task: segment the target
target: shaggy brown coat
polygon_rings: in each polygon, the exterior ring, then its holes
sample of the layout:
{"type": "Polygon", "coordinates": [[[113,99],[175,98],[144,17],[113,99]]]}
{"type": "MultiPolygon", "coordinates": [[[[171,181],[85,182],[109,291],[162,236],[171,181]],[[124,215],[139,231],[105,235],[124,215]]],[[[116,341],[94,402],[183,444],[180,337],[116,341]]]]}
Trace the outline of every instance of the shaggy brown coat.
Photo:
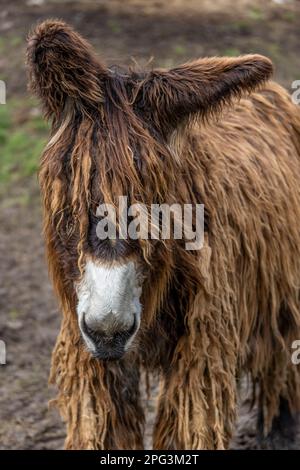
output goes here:
{"type": "Polygon", "coordinates": [[[63,309],[62,327],[53,354],[51,380],[59,386],[58,406],[67,423],[66,449],[131,449],[143,447],[144,415],[140,400],[139,383],[141,370],[160,373],[161,388],[154,434],[154,449],[221,449],[228,446],[236,417],[238,383],[242,373],[248,373],[259,392],[254,395],[263,412],[265,432],[269,430],[282,398],[287,400],[292,411],[300,410],[299,368],[291,363],[291,343],[300,337],[300,183],[300,111],[282,87],[268,80],[272,72],[272,64],[266,57],[253,55],[231,58],[204,58],[167,70],[117,72],[107,68],[96,57],[89,44],[62,21],[46,21],[36,27],[29,37],[28,60],[31,88],[42,100],[47,117],[52,119],[52,135],[42,157],[39,175],[44,207],[44,227],[50,271],[63,309]],[[87,239],[90,215],[101,201],[116,203],[118,195],[127,195],[131,203],[203,203],[205,207],[205,246],[199,251],[186,251],[182,240],[139,240],[133,249],[122,255],[111,254],[111,263],[132,257],[144,270],[142,327],[133,349],[121,361],[105,363],[92,358],[82,345],[77,319],[74,282],[81,277],[89,250],[87,239]]]}

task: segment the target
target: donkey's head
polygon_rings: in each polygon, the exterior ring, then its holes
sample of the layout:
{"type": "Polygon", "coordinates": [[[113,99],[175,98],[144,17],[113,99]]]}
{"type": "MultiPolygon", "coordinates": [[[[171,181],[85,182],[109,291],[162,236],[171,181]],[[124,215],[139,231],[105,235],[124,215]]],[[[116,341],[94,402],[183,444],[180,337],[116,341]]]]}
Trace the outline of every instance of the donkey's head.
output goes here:
{"type": "Polygon", "coordinates": [[[200,123],[244,92],[249,92],[268,79],[273,69],[269,59],[256,55],[233,58],[214,58],[197,60],[170,70],[154,70],[144,73],[111,71],[99,61],[89,44],[62,21],[46,21],[36,27],[29,39],[28,59],[31,87],[42,100],[47,117],[52,119],[52,135],[41,162],[40,179],[44,202],[45,218],[45,231],[49,261],[55,284],[68,314],[76,316],[82,336],[87,346],[95,356],[109,359],[121,357],[131,344],[140,326],[152,319],[163,299],[176,264],[182,263],[182,244],[173,240],[147,240],[124,234],[132,220],[121,222],[119,196],[126,197],[127,206],[149,208],[151,204],[197,202],[195,188],[190,177],[184,178],[183,174],[190,170],[174,141],[175,136],[198,118],[200,123]],[[106,213],[103,204],[116,209],[112,225],[116,230],[111,239],[99,236],[106,213]]]}

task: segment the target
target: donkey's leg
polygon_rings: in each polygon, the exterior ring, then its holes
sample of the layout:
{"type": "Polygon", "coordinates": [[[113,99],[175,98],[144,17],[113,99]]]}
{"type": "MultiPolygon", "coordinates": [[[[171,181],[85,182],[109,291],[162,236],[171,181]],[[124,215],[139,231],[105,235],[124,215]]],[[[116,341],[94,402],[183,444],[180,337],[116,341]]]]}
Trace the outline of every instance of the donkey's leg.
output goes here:
{"type": "Polygon", "coordinates": [[[66,448],[84,448],[106,450],[128,450],[143,449],[144,415],[140,402],[139,383],[139,366],[132,361],[122,360],[115,363],[111,362],[90,362],[87,366],[86,372],[90,368],[94,369],[95,375],[86,381],[84,377],[78,377],[79,389],[73,399],[75,407],[75,415],[69,415],[68,430],[68,435],[66,443],[66,448]]]}
{"type": "Polygon", "coordinates": [[[299,430],[300,420],[300,373],[299,366],[293,365],[289,359],[280,375],[277,372],[277,378],[271,371],[260,386],[261,390],[257,422],[257,437],[259,447],[271,449],[292,449],[297,446],[296,439],[299,430]],[[271,394],[273,400],[268,399],[271,394]]]}
{"type": "Polygon", "coordinates": [[[122,360],[117,363],[107,363],[106,368],[105,379],[107,388],[112,404],[108,418],[108,429],[106,434],[105,447],[108,449],[130,450],[128,449],[143,449],[144,424],[145,420],[143,408],[141,404],[140,389],[140,373],[139,366],[135,364],[132,358],[122,360]]]}
{"type": "Polygon", "coordinates": [[[92,358],[90,354],[82,348],[79,334],[72,321],[64,320],[52,358],[52,365],[50,382],[57,384],[59,389],[58,397],[55,402],[67,424],[67,435],[65,445],[66,449],[143,449],[143,438],[144,416],[140,402],[139,387],[139,363],[136,358],[131,355],[119,362],[103,362],[92,358]]]}
{"type": "Polygon", "coordinates": [[[264,364],[258,380],[260,396],[258,401],[259,407],[257,428],[258,430],[258,443],[261,447],[265,447],[273,449],[288,448],[293,448],[294,443],[300,417],[300,365],[294,363],[292,345],[295,339],[299,339],[300,335],[300,321],[298,308],[294,307],[298,303],[292,302],[293,297],[290,303],[294,308],[288,308],[289,304],[288,299],[280,310],[278,321],[278,329],[280,336],[278,341],[278,336],[274,339],[270,348],[273,354],[265,354],[268,363],[264,364]]]}
{"type": "Polygon", "coordinates": [[[257,422],[258,438],[258,444],[261,449],[274,449],[278,450],[291,449],[298,447],[296,440],[296,435],[299,428],[297,417],[290,409],[288,402],[285,398],[280,397],[280,402],[278,414],[273,418],[271,428],[265,436],[264,429],[264,420],[263,411],[260,407],[258,414],[257,422]]]}
{"type": "Polygon", "coordinates": [[[225,355],[221,358],[220,351],[210,357],[203,357],[201,361],[195,359],[195,355],[185,355],[183,348],[176,362],[173,362],[161,385],[161,390],[153,439],[153,449],[227,449],[235,420],[236,406],[236,388],[235,375],[232,370],[231,364],[226,363],[225,355]]]}

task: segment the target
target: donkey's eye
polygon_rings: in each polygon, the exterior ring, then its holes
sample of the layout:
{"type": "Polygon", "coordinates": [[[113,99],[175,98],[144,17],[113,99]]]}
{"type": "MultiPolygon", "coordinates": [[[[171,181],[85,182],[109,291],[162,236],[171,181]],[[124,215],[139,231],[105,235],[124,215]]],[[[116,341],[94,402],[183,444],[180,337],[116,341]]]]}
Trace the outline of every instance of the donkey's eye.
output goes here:
{"type": "Polygon", "coordinates": [[[136,245],[132,240],[120,238],[118,231],[111,237],[107,233],[107,237],[103,238],[99,237],[97,231],[97,225],[104,217],[97,217],[93,214],[90,214],[90,220],[89,229],[87,239],[87,246],[90,253],[93,257],[100,258],[106,260],[113,260],[127,257],[131,255],[138,250],[136,245]]]}

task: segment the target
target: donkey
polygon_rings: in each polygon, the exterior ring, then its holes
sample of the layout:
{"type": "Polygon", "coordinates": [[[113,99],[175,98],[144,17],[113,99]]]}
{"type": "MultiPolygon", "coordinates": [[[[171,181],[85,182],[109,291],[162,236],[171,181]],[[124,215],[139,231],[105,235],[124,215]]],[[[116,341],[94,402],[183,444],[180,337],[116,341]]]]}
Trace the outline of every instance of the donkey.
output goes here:
{"type": "Polygon", "coordinates": [[[61,328],[53,354],[50,381],[57,384],[59,392],[56,402],[67,425],[66,449],[143,449],[144,414],[139,387],[141,374],[158,374],[161,383],[153,439],[154,449],[223,449],[228,447],[234,428],[240,379],[246,373],[253,384],[253,400],[259,408],[258,436],[272,443],[275,435],[288,425],[291,436],[300,406],[299,368],[291,362],[292,343],[300,337],[300,183],[300,111],[282,87],[270,80],[274,66],[268,58],[258,55],[204,58],[186,63],[170,70],[156,69],[143,71],[110,69],[99,60],[89,44],[66,23],[56,20],[48,20],[35,27],[28,39],[27,59],[31,89],[42,101],[46,118],[51,120],[51,136],[42,156],[39,175],[44,211],[44,231],[50,272],[63,312],[61,328]],[[126,196],[129,204],[180,204],[204,204],[204,236],[201,250],[187,250],[183,239],[124,238],[120,236],[120,221],[116,220],[117,234],[115,239],[99,239],[96,233],[100,218],[97,209],[101,203],[116,206],[119,196],[126,196]]]}

